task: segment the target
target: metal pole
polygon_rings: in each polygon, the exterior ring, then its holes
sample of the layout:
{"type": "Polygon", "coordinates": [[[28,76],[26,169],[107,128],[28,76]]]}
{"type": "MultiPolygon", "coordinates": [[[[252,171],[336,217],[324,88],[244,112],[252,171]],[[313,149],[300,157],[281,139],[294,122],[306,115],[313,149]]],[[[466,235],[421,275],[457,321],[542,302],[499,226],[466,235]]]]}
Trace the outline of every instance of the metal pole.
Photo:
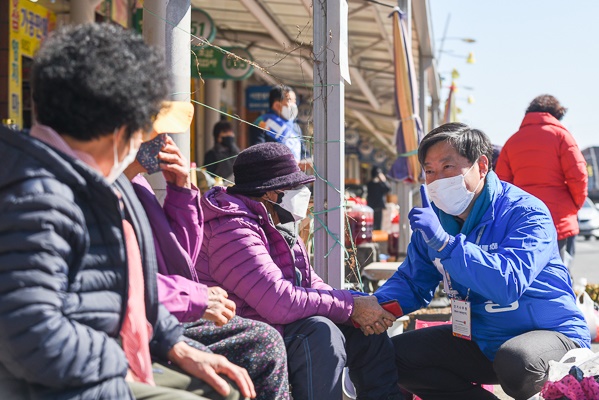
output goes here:
{"type": "Polygon", "coordinates": [[[345,158],[344,145],[344,82],[341,75],[339,57],[343,54],[340,49],[348,44],[341,38],[347,38],[347,20],[341,21],[340,15],[347,17],[347,0],[316,0],[314,4],[314,102],[313,106],[314,126],[314,165],[316,173],[323,179],[317,179],[314,188],[315,236],[314,266],[317,273],[332,286],[339,288],[343,287],[345,215],[344,200],[344,162],[345,158]]]}
{"type": "Polygon", "coordinates": [[[448,14],[445,25],[443,34],[439,48],[436,59],[437,59],[437,65],[440,66],[440,61],[443,50],[444,44],[446,37],[450,20],[451,14],[448,14]]]}
{"type": "Polygon", "coordinates": [[[429,123],[428,112],[426,104],[427,83],[427,71],[432,65],[432,57],[428,56],[420,57],[419,68],[419,108],[423,131],[426,135],[429,129],[429,123]]]}
{"type": "Polygon", "coordinates": [[[431,123],[431,129],[432,129],[436,128],[439,124],[440,116],[440,101],[437,99],[433,99],[432,102],[431,106],[432,110],[431,117],[432,118],[431,123]]]}
{"type": "MultiPolygon", "coordinates": [[[[164,49],[167,66],[171,72],[172,80],[172,92],[169,100],[190,101],[191,58],[190,39],[191,13],[190,0],[173,0],[169,1],[159,0],[145,0],[143,15],[143,36],[148,44],[164,49]]],[[[173,139],[185,157],[189,160],[190,156],[190,133],[188,129],[185,133],[173,135],[173,139]]],[[[166,185],[162,174],[153,174],[149,180],[158,198],[161,202],[164,198],[166,185]]]]}

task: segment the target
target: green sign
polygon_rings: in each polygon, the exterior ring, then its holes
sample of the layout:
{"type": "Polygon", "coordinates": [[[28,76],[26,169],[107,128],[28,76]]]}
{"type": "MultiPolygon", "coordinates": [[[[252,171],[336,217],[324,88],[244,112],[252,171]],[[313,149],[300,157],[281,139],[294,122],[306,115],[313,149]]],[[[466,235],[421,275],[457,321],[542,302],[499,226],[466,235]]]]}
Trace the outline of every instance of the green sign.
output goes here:
{"type": "Polygon", "coordinates": [[[253,61],[251,55],[245,48],[239,47],[222,47],[225,53],[216,48],[206,46],[200,47],[192,47],[191,64],[192,77],[208,79],[243,80],[249,77],[253,72],[253,66],[245,60],[253,61]]]}
{"type": "Polygon", "coordinates": [[[199,41],[194,37],[199,37],[203,38],[209,42],[213,41],[216,35],[216,28],[214,23],[212,19],[209,14],[202,10],[197,8],[192,8],[191,13],[191,25],[190,32],[192,36],[192,45],[199,45],[202,43],[196,43],[199,41]]]}
{"type": "Polygon", "coordinates": [[[134,10],[132,17],[132,25],[134,30],[140,34],[142,34],[143,20],[143,8],[138,8],[134,10]]]}

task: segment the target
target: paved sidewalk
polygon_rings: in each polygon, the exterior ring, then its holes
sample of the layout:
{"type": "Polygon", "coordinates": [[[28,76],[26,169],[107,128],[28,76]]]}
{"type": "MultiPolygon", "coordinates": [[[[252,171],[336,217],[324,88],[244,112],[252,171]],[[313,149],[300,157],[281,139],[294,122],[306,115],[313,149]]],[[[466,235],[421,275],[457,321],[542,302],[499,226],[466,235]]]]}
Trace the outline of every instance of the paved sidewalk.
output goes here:
{"type": "Polygon", "coordinates": [[[512,400],[513,398],[505,394],[502,389],[500,385],[494,385],[494,394],[501,400],[512,400]]]}

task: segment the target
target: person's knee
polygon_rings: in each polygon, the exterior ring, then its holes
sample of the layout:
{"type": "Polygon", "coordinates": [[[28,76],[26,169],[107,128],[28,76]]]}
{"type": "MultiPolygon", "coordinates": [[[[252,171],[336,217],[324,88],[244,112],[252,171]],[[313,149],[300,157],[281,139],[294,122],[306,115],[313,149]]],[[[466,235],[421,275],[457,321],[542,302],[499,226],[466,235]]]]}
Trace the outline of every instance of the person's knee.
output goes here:
{"type": "Polygon", "coordinates": [[[301,339],[302,343],[302,347],[313,355],[317,355],[321,358],[333,358],[344,365],[346,361],[345,342],[344,336],[338,327],[332,321],[325,317],[316,316],[308,318],[298,331],[294,333],[291,338],[286,336],[285,341],[301,339]]]}
{"type": "Polygon", "coordinates": [[[506,394],[516,399],[527,399],[539,391],[546,371],[544,367],[526,358],[523,354],[512,347],[507,346],[500,348],[496,354],[493,367],[501,385],[506,394]]]}
{"type": "Polygon", "coordinates": [[[306,323],[302,327],[301,331],[299,333],[308,337],[315,341],[317,340],[321,343],[330,343],[334,341],[337,341],[344,336],[334,322],[325,317],[315,316],[307,319],[306,323]]]}
{"type": "Polygon", "coordinates": [[[402,378],[409,375],[405,373],[412,370],[414,366],[408,357],[414,344],[411,338],[410,332],[407,332],[400,335],[397,335],[391,338],[394,354],[394,358],[397,370],[400,377],[400,383],[402,378]]]}
{"type": "Polygon", "coordinates": [[[258,338],[263,344],[267,351],[261,352],[261,361],[268,365],[286,364],[286,358],[280,356],[286,354],[286,350],[283,338],[276,329],[265,323],[260,323],[256,325],[256,333],[254,337],[258,338]]]}

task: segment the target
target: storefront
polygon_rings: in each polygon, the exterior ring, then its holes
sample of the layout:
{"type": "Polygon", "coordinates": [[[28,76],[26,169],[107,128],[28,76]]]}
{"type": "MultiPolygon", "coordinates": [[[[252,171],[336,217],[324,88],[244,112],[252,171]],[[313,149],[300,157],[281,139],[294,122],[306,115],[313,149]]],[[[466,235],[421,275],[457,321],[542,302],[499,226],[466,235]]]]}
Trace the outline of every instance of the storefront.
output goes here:
{"type": "Polygon", "coordinates": [[[9,20],[7,69],[8,73],[7,101],[5,109],[1,111],[2,117],[12,120],[17,127],[23,128],[31,127],[32,119],[30,73],[33,56],[48,33],[55,28],[56,20],[55,14],[42,6],[27,0],[10,0],[9,7],[9,20]]]}
{"type": "Polygon", "coordinates": [[[79,10],[76,6],[65,0],[42,1],[20,0],[0,0],[0,55],[0,111],[0,119],[6,124],[9,119],[15,128],[30,128],[33,122],[30,77],[30,70],[33,57],[47,35],[59,26],[81,18],[81,11],[85,14],[89,13],[91,19],[97,21],[109,20],[127,27],[131,25],[131,18],[128,0],[109,0],[97,1],[97,7],[92,6],[89,10],[79,10]]]}

